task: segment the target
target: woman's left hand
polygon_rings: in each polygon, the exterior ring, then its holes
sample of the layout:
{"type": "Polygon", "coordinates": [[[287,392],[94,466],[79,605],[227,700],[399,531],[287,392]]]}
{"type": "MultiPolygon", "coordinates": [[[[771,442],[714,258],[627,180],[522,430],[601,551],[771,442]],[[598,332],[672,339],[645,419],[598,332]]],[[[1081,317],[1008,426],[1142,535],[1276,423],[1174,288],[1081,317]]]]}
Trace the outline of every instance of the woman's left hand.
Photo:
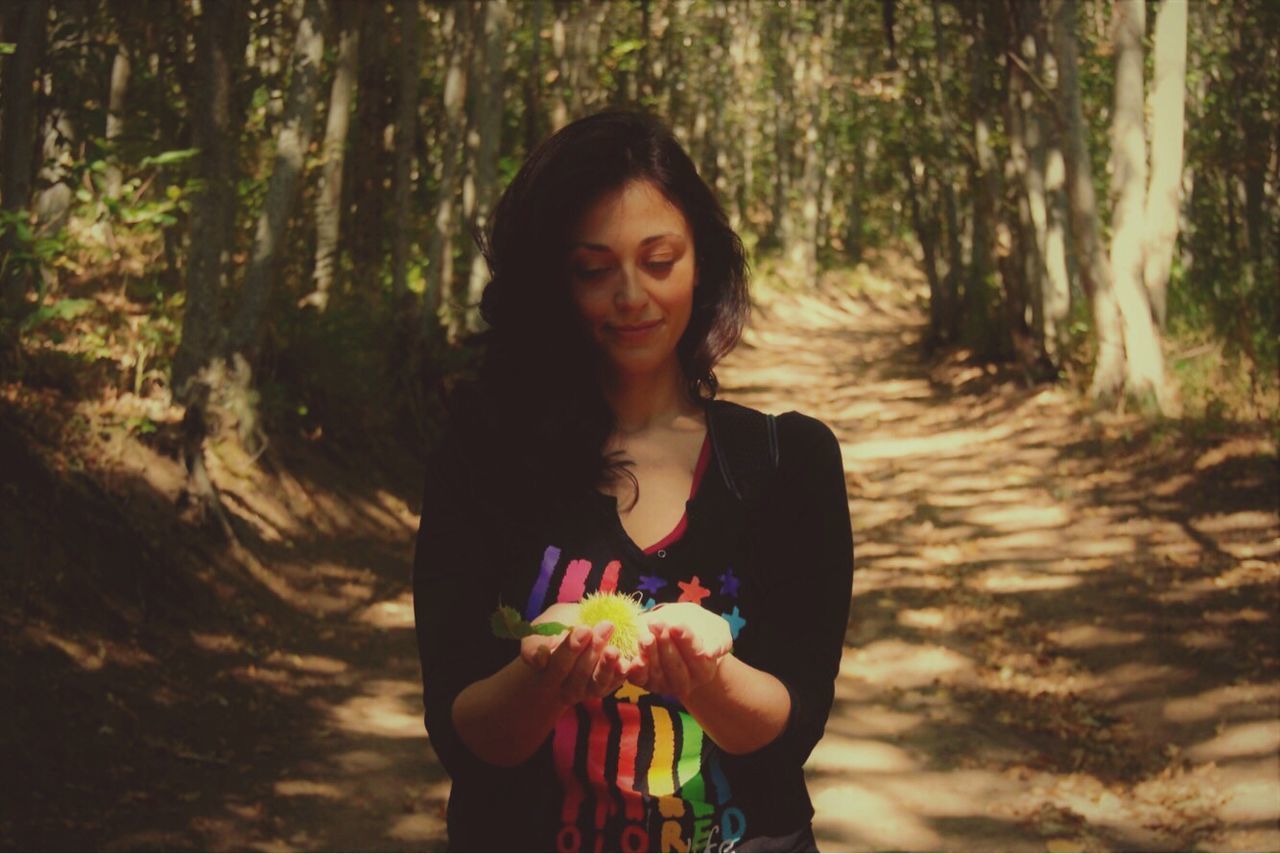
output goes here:
{"type": "Polygon", "coordinates": [[[715,679],[722,658],[732,649],[732,638],[728,623],[719,615],[693,603],[674,603],[661,606],[643,615],[639,663],[628,676],[628,681],[651,692],[672,695],[682,699],[715,679]]]}

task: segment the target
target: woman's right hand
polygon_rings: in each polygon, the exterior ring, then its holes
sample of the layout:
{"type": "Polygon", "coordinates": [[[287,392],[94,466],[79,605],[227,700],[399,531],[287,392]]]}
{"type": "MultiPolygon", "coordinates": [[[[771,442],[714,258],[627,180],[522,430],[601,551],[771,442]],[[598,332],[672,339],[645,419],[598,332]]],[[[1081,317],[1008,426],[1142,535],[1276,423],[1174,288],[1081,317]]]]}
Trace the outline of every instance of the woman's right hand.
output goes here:
{"type": "Polygon", "coordinates": [[[570,629],[555,636],[531,635],[521,640],[521,659],[537,672],[545,689],[556,694],[563,704],[573,705],[585,699],[603,697],[617,690],[625,680],[626,674],[620,651],[608,642],[614,630],[612,624],[606,621],[591,627],[574,625],[579,616],[577,603],[557,603],[533,620],[532,623],[559,622],[568,625],[570,629]]]}

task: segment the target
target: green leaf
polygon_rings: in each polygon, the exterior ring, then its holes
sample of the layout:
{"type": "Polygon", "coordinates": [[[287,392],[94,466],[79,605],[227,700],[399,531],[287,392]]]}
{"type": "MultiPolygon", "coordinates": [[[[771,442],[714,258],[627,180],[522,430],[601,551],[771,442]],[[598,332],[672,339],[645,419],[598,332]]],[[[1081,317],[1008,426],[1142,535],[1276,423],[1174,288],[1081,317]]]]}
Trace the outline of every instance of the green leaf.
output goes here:
{"type": "Polygon", "coordinates": [[[518,640],[530,635],[555,636],[571,628],[559,622],[548,622],[532,625],[521,617],[518,611],[512,607],[503,605],[498,607],[491,616],[491,629],[497,638],[518,640]]]}
{"type": "Polygon", "coordinates": [[[41,306],[25,318],[19,328],[24,332],[29,332],[51,320],[72,320],[91,310],[95,301],[88,299],[62,299],[51,305],[41,306]]]}
{"type": "Polygon", "coordinates": [[[151,166],[163,166],[186,161],[196,156],[201,150],[197,148],[166,151],[154,156],[144,157],[140,165],[144,167],[151,166]]]}
{"type": "Polygon", "coordinates": [[[16,50],[16,43],[0,42],[0,55],[8,55],[13,54],[16,50]]]}
{"type": "Polygon", "coordinates": [[[491,628],[495,636],[504,639],[520,639],[531,633],[531,628],[528,622],[524,620],[515,609],[510,606],[499,606],[491,617],[491,628]]]}

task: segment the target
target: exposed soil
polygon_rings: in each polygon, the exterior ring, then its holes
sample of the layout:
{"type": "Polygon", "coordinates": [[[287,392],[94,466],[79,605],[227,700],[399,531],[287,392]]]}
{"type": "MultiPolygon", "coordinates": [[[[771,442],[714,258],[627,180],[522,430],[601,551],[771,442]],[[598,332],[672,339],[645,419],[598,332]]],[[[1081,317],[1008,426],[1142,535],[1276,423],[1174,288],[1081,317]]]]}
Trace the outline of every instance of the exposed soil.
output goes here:
{"type": "MultiPolygon", "coordinates": [[[[725,397],[775,412],[798,409],[827,421],[842,439],[856,544],[855,597],[835,709],[808,768],[824,850],[1280,850],[1280,527],[1276,446],[1265,430],[1241,426],[1210,433],[1155,429],[1132,417],[1088,414],[1074,393],[962,361],[924,362],[917,343],[925,323],[918,275],[891,257],[804,295],[762,291],[754,328],[719,373],[725,397]]],[[[447,784],[423,732],[410,584],[421,463],[403,452],[339,453],[323,441],[278,438],[256,463],[226,444],[209,455],[241,545],[237,550],[184,520],[174,506],[182,481],[172,419],[138,440],[120,425],[130,400],[98,401],[67,383],[0,387],[0,619],[6,651],[0,671],[12,694],[0,717],[6,806],[0,813],[0,846],[7,848],[442,849],[447,784]]]]}

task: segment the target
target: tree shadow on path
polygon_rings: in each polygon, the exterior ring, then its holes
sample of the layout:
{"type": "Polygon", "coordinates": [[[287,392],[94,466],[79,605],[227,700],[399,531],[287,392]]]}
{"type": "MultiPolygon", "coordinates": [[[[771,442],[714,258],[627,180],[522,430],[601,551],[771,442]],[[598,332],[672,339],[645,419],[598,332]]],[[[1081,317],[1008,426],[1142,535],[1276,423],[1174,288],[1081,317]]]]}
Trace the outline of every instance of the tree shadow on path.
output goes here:
{"type": "Polygon", "coordinates": [[[1160,433],[1134,419],[1087,414],[1068,391],[1025,385],[994,369],[953,360],[927,364],[917,346],[925,327],[918,282],[901,265],[895,282],[864,270],[850,280],[832,276],[821,296],[765,294],[766,322],[720,372],[727,397],[770,411],[800,410],[828,422],[842,441],[854,528],[856,565],[852,615],[836,702],[825,737],[808,764],[820,844],[840,850],[1129,850],[1280,849],[1280,649],[1274,629],[1280,605],[1280,534],[1275,447],[1266,436],[1244,430],[1197,443],[1160,433]]]}

